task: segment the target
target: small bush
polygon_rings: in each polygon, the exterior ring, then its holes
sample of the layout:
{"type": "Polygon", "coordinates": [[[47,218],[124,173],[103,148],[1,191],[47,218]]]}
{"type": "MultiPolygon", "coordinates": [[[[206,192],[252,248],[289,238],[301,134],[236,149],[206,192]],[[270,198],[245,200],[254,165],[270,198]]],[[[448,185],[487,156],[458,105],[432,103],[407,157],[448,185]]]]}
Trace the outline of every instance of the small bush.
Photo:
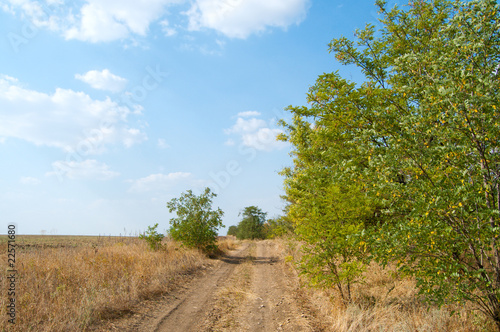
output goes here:
{"type": "Polygon", "coordinates": [[[222,221],[223,211],[219,208],[216,210],[212,210],[212,198],[217,196],[207,187],[202,195],[195,196],[190,189],[179,198],[174,198],[166,204],[170,212],[176,212],[178,218],[172,218],[170,221],[171,226],[169,232],[173,239],[182,242],[186,247],[199,249],[210,256],[217,251],[217,231],[219,227],[223,227],[222,221]]]}
{"type": "Polygon", "coordinates": [[[148,244],[151,250],[158,250],[161,246],[161,242],[164,237],[164,235],[157,232],[156,230],[158,226],[158,222],[153,226],[148,226],[148,230],[143,234],[140,235],[139,238],[145,240],[148,244]]]}

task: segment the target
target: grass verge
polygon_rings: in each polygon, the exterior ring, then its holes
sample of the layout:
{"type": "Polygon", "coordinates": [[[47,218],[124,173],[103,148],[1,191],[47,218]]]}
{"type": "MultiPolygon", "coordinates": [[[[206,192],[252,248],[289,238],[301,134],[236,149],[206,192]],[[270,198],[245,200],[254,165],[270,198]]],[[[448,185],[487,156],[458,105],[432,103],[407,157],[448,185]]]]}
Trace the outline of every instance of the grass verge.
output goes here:
{"type": "Polygon", "coordinates": [[[423,331],[477,332],[496,331],[495,326],[469,304],[444,306],[440,308],[426,303],[419,297],[414,278],[400,278],[394,268],[389,267],[384,269],[373,262],[364,274],[364,282],[353,286],[353,302],[345,306],[334,289],[324,290],[305,287],[307,283],[299,274],[294,263],[301,259],[300,244],[293,240],[280,240],[283,251],[283,257],[289,267],[295,281],[302,286],[297,294],[297,300],[321,326],[316,326],[320,330],[346,332],[390,331],[405,332],[423,331]]]}

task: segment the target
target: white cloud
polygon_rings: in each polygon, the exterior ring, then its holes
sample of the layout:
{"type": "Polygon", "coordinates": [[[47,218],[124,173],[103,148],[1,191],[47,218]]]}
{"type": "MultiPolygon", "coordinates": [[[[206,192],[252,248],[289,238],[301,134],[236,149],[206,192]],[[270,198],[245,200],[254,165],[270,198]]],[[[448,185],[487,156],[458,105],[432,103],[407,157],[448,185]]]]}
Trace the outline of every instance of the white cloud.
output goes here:
{"type": "Polygon", "coordinates": [[[132,146],[138,142],[140,142],[147,139],[146,135],[140,130],[136,128],[124,128],[122,132],[123,133],[122,142],[124,146],[128,148],[132,146]]]}
{"type": "Polygon", "coordinates": [[[146,135],[139,129],[129,127],[128,123],[131,114],[137,114],[127,107],[121,106],[107,97],[105,100],[95,100],[83,92],[76,92],[72,90],[58,88],[53,94],[42,93],[22,87],[16,79],[0,75],[0,137],[6,138],[11,137],[25,140],[40,146],[50,146],[60,148],[66,151],[76,151],[81,155],[102,152],[106,145],[120,143],[127,147],[147,139],[146,135]]]}
{"type": "Polygon", "coordinates": [[[237,133],[235,134],[249,133],[254,132],[260,128],[265,127],[267,124],[264,120],[255,118],[248,119],[248,120],[241,117],[239,117],[234,125],[230,129],[226,129],[225,132],[227,134],[237,133]]]}
{"type": "Polygon", "coordinates": [[[157,146],[161,149],[166,149],[170,147],[170,146],[166,141],[165,139],[158,139],[157,144],[157,146]]]}
{"type": "Polygon", "coordinates": [[[264,31],[269,27],[279,27],[284,29],[293,24],[298,24],[305,18],[310,0],[203,0],[196,0],[190,9],[187,13],[189,20],[189,28],[192,30],[199,30],[203,28],[209,28],[218,31],[231,38],[246,38],[251,34],[264,31]]]}
{"type": "MultiPolygon", "coordinates": [[[[225,130],[226,135],[235,135],[239,136],[241,143],[245,146],[251,147],[263,151],[269,151],[281,149],[287,146],[286,142],[279,141],[275,140],[277,135],[283,132],[281,129],[274,128],[270,128],[266,121],[256,118],[248,118],[238,117],[235,124],[230,128],[225,130]]],[[[245,112],[238,114],[248,117],[252,115],[261,114],[257,112],[245,112]]],[[[235,142],[231,137],[225,144],[230,146],[235,144],[235,142]]]]}
{"type": "Polygon", "coordinates": [[[38,179],[33,177],[21,177],[20,182],[21,184],[26,185],[37,185],[41,183],[42,182],[38,179]]]}
{"type": "Polygon", "coordinates": [[[171,27],[168,21],[168,20],[165,19],[160,22],[160,23],[163,33],[164,31],[165,36],[170,37],[176,34],[178,34],[177,33],[176,29],[171,27]]]}
{"type": "Polygon", "coordinates": [[[80,22],[65,32],[66,39],[75,39],[92,42],[104,42],[126,38],[131,34],[145,36],[148,31],[150,24],[161,17],[164,12],[167,5],[180,2],[176,0],[149,0],[145,1],[127,0],[87,0],[87,4],[83,5],[76,19],[80,22]]]}
{"type": "Polygon", "coordinates": [[[205,181],[199,180],[196,179],[193,174],[186,172],[173,172],[175,173],[164,174],[160,173],[156,174],[152,174],[146,177],[130,181],[132,184],[128,191],[132,193],[159,192],[167,192],[190,189],[186,187],[192,187],[201,188],[205,183],[205,181]]]}
{"type": "Polygon", "coordinates": [[[45,4],[40,1],[20,0],[10,1],[10,5],[1,5],[3,10],[10,13],[21,12],[22,16],[27,18],[38,28],[42,27],[62,33],[66,39],[74,39],[91,42],[106,42],[128,38],[132,35],[146,36],[151,23],[159,19],[165,12],[165,8],[169,5],[183,2],[183,0],[145,0],[141,1],[131,0],[86,0],[81,7],[72,3],[50,0],[45,4]]]}
{"type": "Polygon", "coordinates": [[[72,22],[73,18],[71,12],[71,8],[67,8],[62,1],[54,0],[39,1],[21,0],[10,0],[8,5],[5,4],[1,5],[3,10],[13,15],[19,12],[23,20],[28,20],[33,24],[29,28],[29,34],[36,34],[38,28],[46,28],[52,31],[61,31],[66,26],[72,22]]]}
{"type": "Polygon", "coordinates": [[[254,111],[244,111],[246,112],[241,112],[236,115],[239,117],[253,117],[260,116],[261,114],[260,112],[254,111]]]}
{"type": "Polygon", "coordinates": [[[7,4],[5,3],[1,3],[0,6],[1,9],[5,12],[10,14],[15,15],[15,11],[7,4]]]}
{"type": "Polygon", "coordinates": [[[278,150],[286,147],[288,145],[284,142],[276,140],[277,135],[283,132],[283,131],[279,129],[261,128],[256,131],[250,133],[246,133],[242,135],[242,141],[245,146],[252,147],[258,150],[267,151],[278,150]]]}
{"type": "Polygon", "coordinates": [[[125,88],[127,81],[126,79],[119,76],[113,74],[107,69],[101,70],[103,71],[92,70],[82,75],[78,74],[75,75],[75,78],[89,84],[92,88],[100,90],[105,90],[113,92],[120,92],[125,88]]]}
{"type": "Polygon", "coordinates": [[[102,6],[92,3],[88,3],[81,8],[79,26],[75,26],[65,31],[64,36],[68,39],[76,39],[95,43],[98,42],[107,42],[126,38],[129,33],[126,24],[119,22],[114,18],[112,13],[107,12],[102,6]]]}
{"type": "Polygon", "coordinates": [[[37,1],[27,0],[11,0],[8,4],[0,4],[2,11],[14,14],[20,13],[21,18],[30,20],[36,28],[44,28],[60,33],[68,40],[74,39],[94,43],[121,40],[137,36],[146,36],[152,23],[159,22],[165,36],[171,36],[176,34],[178,30],[200,30],[205,28],[215,30],[231,38],[246,38],[251,34],[265,31],[271,27],[276,27],[284,29],[293,24],[299,24],[305,17],[311,0],[190,0],[191,6],[186,12],[184,6],[177,6],[177,15],[187,15],[188,27],[172,26],[166,18],[168,14],[167,10],[178,4],[184,5],[187,0],[87,0],[78,3],[66,2],[55,0],[37,1]]]}
{"type": "Polygon", "coordinates": [[[109,166],[92,159],[88,159],[81,161],[57,161],[52,163],[53,171],[46,173],[46,176],[56,176],[60,178],[65,177],[72,179],[99,180],[108,180],[119,175],[119,173],[110,170],[109,166]]]}

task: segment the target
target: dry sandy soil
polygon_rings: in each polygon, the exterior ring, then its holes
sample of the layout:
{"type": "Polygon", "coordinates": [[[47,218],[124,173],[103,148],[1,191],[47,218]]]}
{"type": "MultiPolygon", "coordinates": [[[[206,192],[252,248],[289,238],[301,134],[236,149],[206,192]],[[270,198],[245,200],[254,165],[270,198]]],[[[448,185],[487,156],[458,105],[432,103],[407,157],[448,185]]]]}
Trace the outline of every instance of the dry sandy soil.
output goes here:
{"type": "Polygon", "coordinates": [[[175,332],[194,331],[324,331],[322,325],[308,307],[307,302],[301,292],[296,278],[280,257],[280,249],[278,243],[268,240],[263,241],[245,242],[236,250],[217,260],[202,273],[194,276],[187,284],[159,300],[145,303],[139,311],[132,317],[106,325],[106,330],[175,332]]]}

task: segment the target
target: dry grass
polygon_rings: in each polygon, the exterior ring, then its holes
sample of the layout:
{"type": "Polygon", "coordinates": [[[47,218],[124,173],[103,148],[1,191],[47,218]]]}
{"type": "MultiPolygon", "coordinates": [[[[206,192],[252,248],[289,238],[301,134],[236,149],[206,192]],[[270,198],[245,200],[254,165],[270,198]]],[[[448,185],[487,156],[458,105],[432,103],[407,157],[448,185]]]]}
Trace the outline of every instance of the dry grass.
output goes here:
{"type": "MultiPolygon", "coordinates": [[[[383,269],[378,265],[373,263],[366,271],[364,282],[353,286],[353,302],[345,307],[335,290],[326,290],[312,289],[305,287],[301,288],[302,303],[317,320],[321,322],[321,329],[329,331],[359,332],[376,331],[414,332],[455,331],[469,332],[476,331],[496,331],[495,326],[489,321],[470,304],[459,306],[448,306],[440,308],[425,303],[418,295],[414,280],[409,278],[402,278],[396,275],[394,268],[383,269]],[[457,313],[450,315],[452,311],[457,313]]],[[[288,257],[288,262],[293,256],[293,262],[300,259],[299,243],[289,240],[282,242],[284,255],[288,257]]],[[[298,282],[305,286],[305,280],[298,278],[294,264],[288,264],[293,270],[298,282]]]]}
{"type": "Polygon", "coordinates": [[[218,239],[217,244],[220,252],[225,253],[226,253],[231,250],[233,250],[237,248],[237,240],[232,236],[220,236],[218,239]]]}
{"type": "MultiPolygon", "coordinates": [[[[3,292],[0,303],[0,326],[6,331],[76,331],[87,330],[95,323],[103,319],[112,319],[130,313],[133,306],[142,300],[155,297],[168,291],[182,276],[193,272],[207,263],[207,258],[198,251],[184,249],[171,242],[164,249],[156,252],[149,251],[144,242],[129,237],[124,241],[105,241],[99,245],[88,239],[77,245],[66,245],[64,240],[58,239],[51,245],[44,243],[22,243],[23,236],[19,236],[21,246],[17,248],[17,258],[16,267],[18,271],[17,280],[17,320],[15,325],[7,323],[6,307],[7,279],[0,278],[0,288],[3,292]]],[[[6,245],[0,244],[3,262],[7,262],[6,245]]]]}

